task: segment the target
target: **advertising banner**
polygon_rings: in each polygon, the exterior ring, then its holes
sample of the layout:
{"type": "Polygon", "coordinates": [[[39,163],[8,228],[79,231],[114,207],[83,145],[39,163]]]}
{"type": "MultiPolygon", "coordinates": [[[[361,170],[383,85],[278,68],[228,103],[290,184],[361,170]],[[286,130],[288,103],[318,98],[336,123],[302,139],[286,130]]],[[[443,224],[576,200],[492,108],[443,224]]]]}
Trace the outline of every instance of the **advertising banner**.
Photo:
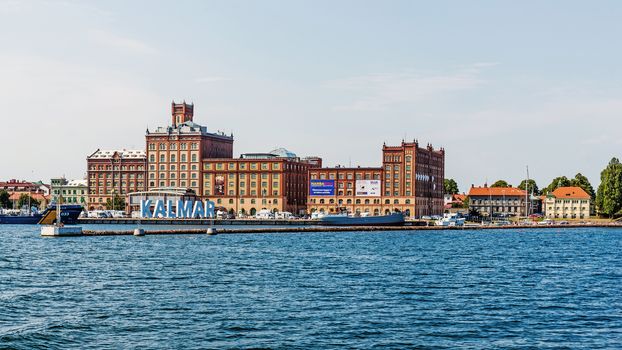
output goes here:
{"type": "Polygon", "coordinates": [[[225,193],[225,179],[223,175],[217,175],[215,176],[214,193],[216,195],[224,195],[225,193]]]}
{"type": "Polygon", "coordinates": [[[310,185],[309,187],[311,196],[331,196],[335,194],[335,180],[310,180],[310,185]]]}
{"type": "Polygon", "coordinates": [[[356,180],[355,191],[356,196],[366,197],[377,196],[381,196],[381,180],[356,180]]]}

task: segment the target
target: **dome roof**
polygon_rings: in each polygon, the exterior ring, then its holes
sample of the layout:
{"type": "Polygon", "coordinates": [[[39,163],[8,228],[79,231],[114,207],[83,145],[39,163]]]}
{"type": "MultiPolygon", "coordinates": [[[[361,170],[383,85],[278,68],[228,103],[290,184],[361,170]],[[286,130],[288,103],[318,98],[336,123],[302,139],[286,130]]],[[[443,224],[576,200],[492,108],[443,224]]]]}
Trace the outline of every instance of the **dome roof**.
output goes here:
{"type": "Polygon", "coordinates": [[[270,153],[282,158],[297,158],[297,155],[294,153],[284,148],[278,148],[276,149],[269,152],[270,153]]]}

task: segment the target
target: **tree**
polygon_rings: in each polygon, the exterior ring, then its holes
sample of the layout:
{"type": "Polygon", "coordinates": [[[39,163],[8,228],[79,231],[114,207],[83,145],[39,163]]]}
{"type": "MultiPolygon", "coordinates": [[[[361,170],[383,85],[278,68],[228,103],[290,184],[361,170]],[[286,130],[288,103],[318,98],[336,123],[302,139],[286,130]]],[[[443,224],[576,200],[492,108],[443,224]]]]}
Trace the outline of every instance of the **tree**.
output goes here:
{"type": "Polygon", "coordinates": [[[0,190],[0,208],[8,208],[10,205],[10,197],[9,193],[5,190],[0,190]]]}
{"type": "Polygon", "coordinates": [[[518,189],[524,190],[529,192],[531,194],[532,192],[535,196],[540,194],[538,187],[534,179],[529,179],[528,181],[524,180],[519,184],[518,189]],[[528,189],[526,186],[528,183],[528,189]]]}
{"type": "Polygon", "coordinates": [[[507,181],[503,180],[497,180],[496,182],[491,185],[491,187],[503,187],[507,188],[512,186],[508,184],[507,181]]]}
{"type": "Polygon", "coordinates": [[[110,198],[106,200],[106,204],[105,205],[107,210],[125,210],[126,203],[124,198],[115,194],[112,200],[110,198]]]}
{"type": "Polygon", "coordinates": [[[598,188],[596,198],[596,204],[600,212],[611,217],[613,215],[619,212],[622,208],[622,165],[617,158],[612,158],[608,165],[601,173],[601,182],[598,188]]]}
{"type": "Polygon", "coordinates": [[[571,183],[569,179],[565,176],[559,176],[561,177],[556,177],[547,187],[542,190],[542,193],[547,194],[545,193],[550,193],[557,189],[557,188],[562,187],[571,186],[571,183]]]}
{"type": "Polygon", "coordinates": [[[34,206],[35,207],[39,207],[40,203],[39,201],[33,198],[28,194],[26,193],[22,193],[24,194],[21,194],[18,200],[18,208],[21,208],[28,205],[29,209],[34,206]]]}
{"type": "Polygon", "coordinates": [[[572,186],[576,186],[581,188],[587,192],[593,200],[595,197],[595,192],[592,186],[587,177],[586,177],[580,173],[579,173],[577,174],[576,174],[574,179],[570,180],[572,186]]]}
{"type": "Polygon", "coordinates": [[[458,186],[455,180],[451,179],[444,179],[444,193],[447,194],[457,194],[459,191],[458,186]]]}

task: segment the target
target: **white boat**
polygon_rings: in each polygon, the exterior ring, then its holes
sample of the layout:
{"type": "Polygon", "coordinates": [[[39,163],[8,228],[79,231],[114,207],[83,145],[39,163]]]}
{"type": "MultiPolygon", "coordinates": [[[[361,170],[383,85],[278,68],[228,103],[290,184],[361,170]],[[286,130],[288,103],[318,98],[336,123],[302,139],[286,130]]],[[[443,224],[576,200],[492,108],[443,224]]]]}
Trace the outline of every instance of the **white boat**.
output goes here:
{"type": "Polygon", "coordinates": [[[443,217],[435,222],[436,226],[463,226],[465,222],[465,218],[459,217],[457,213],[445,213],[443,217]]]}

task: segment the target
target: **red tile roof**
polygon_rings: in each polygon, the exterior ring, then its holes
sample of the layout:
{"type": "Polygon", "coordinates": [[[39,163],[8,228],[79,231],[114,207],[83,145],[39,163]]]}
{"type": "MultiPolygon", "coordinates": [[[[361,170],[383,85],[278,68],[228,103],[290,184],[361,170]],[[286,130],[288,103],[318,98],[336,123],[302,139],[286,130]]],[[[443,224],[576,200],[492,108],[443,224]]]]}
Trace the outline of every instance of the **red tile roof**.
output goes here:
{"type": "Polygon", "coordinates": [[[453,196],[453,200],[457,201],[464,202],[467,196],[463,194],[454,194],[453,196]]]}
{"type": "Polygon", "coordinates": [[[14,192],[10,194],[9,198],[11,201],[15,200],[19,200],[20,196],[24,194],[29,194],[33,199],[40,200],[46,200],[46,201],[50,199],[50,196],[46,196],[40,193],[19,192],[18,192],[14,192]]]}
{"type": "Polygon", "coordinates": [[[557,198],[585,199],[590,199],[590,195],[581,188],[579,187],[559,187],[551,194],[557,198]]]}
{"type": "Polygon", "coordinates": [[[526,192],[517,188],[509,187],[471,187],[468,196],[525,196],[526,192]]]}

